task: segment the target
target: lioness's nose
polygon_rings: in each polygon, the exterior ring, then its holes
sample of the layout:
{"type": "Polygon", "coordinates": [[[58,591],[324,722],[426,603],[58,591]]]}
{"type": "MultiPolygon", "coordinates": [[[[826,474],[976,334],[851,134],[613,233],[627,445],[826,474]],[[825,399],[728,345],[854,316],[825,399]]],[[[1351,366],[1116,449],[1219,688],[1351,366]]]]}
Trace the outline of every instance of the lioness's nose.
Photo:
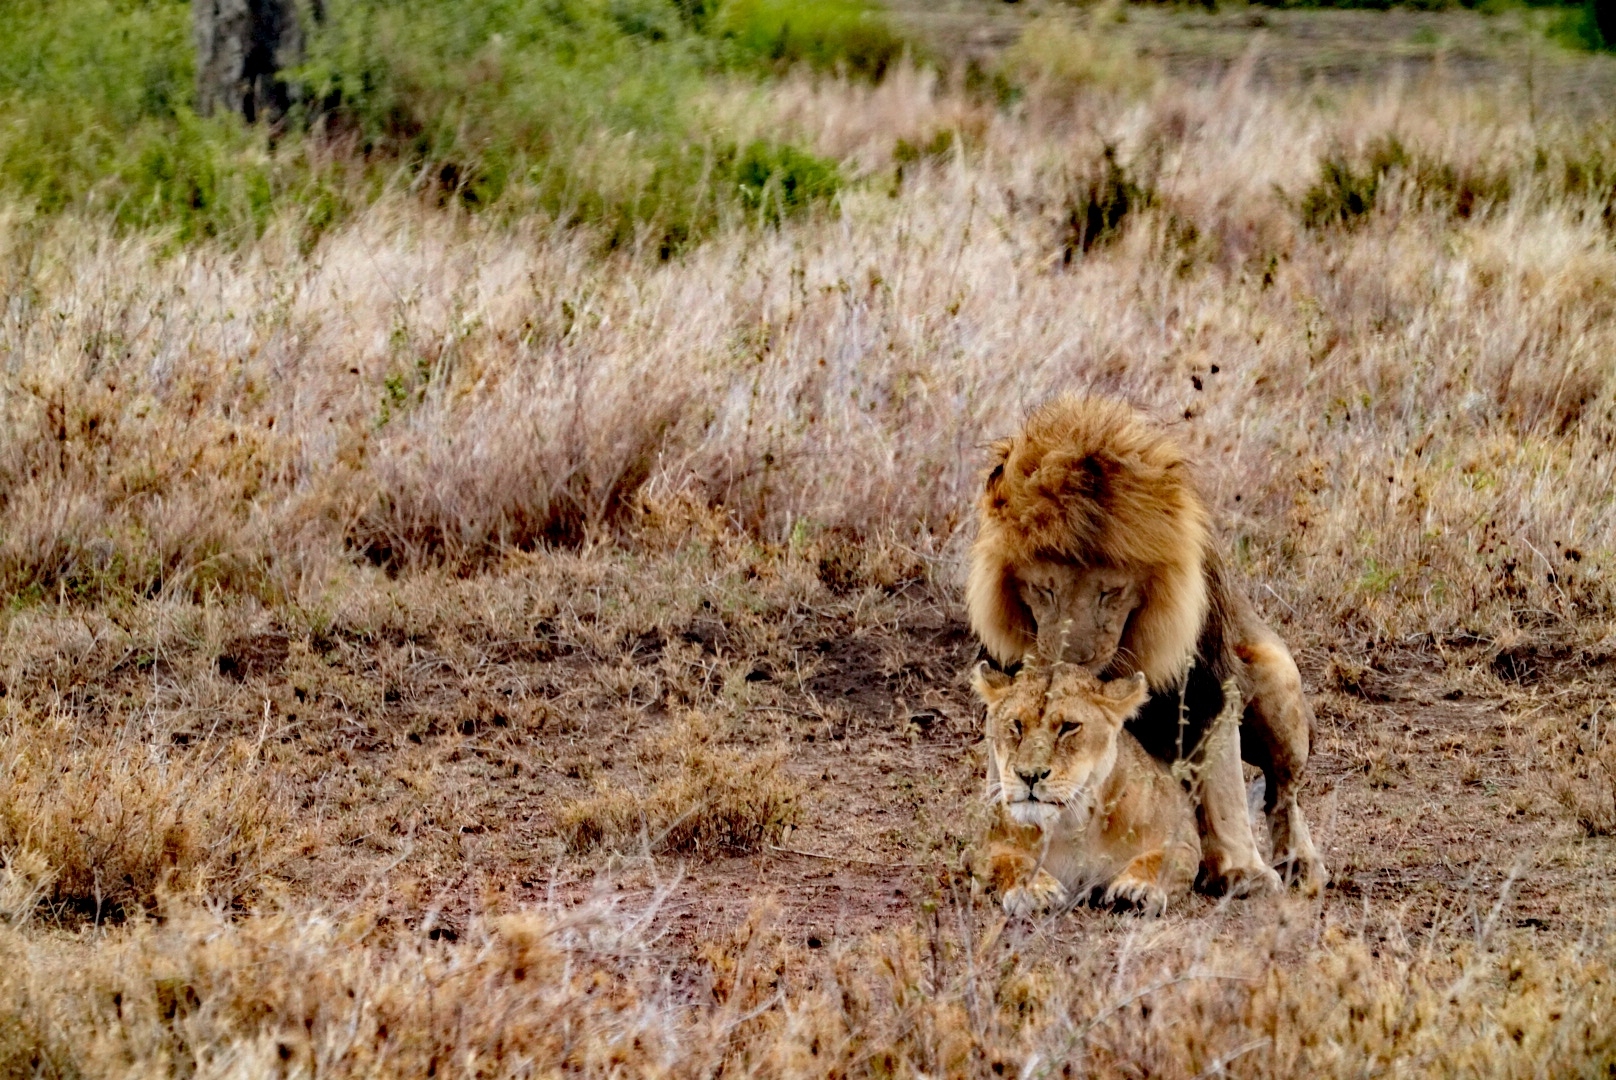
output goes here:
{"type": "Polygon", "coordinates": [[[1030,789],[1049,775],[1049,769],[1023,769],[1017,768],[1017,774],[1030,789]]]}

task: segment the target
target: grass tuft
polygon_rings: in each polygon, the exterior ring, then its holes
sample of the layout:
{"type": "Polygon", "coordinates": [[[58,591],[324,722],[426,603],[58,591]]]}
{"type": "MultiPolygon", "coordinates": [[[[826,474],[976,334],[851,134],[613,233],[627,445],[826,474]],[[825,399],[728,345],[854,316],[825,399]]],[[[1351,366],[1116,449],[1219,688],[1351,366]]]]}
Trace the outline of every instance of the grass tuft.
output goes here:
{"type": "Polygon", "coordinates": [[[1063,264],[1070,266],[1074,259],[1115,242],[1122,234],[1124,227],[1154,203],[1157,197],[1152,188],[1135,177],[1118,162],[1115,147],[1108,144],[1103,149],[1100,160],[1087,176],[1077,181],[1068,192],[1064,206],[1061,247],[1063,264]]]}
{"type": "Polygon", "coordinates": [[[795,0],[724,0],[702,24],[706,31],[721,41],[734,63],[782,71],[801,64],[822,72],[838,71],[859,79],[879,82],[912,48],[879,8],[863,0],[817,0],[811,4],[795,0]]]}
{"type": "Polygon", "coordinates": [[[757,852],[797,820],[802,789],[782,771],[784,756],[777,753],[749,753],[713,745],[711,729],[698,719],[677,726],[654,742],[642,765],[647,785],[639,790],[614,785],[562,807],[559,825],[574,852],[585,852],[598,847],[646,846],[649,851],[691,855],[757,852]]]}
{"type": "Polygon", "coordinates": [[[66,721],[31,722],[14,714],[4,725],[4,753],[0,760],[0,852],[5,864],[0,903],[16,919],[41,902],[59,915],[97,919],[120,918],[172,901],[203,900],[236,907],[245,903],[298,852],[297,830],[260,755],[262,747],[246,739],[213,746],[197,756],[86,737],[66,721]]]}

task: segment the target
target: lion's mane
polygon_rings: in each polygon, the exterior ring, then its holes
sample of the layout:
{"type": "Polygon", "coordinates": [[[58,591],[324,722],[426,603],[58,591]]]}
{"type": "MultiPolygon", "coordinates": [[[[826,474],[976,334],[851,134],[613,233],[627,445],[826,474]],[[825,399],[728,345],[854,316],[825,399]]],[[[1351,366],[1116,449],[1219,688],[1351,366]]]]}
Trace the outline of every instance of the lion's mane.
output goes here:
{"type": "Polygon", "coordinates": [[[1136,573],[1144,594],[1121,643],[1129,668],[1143,672],[1155,691],[1177,686],[1191,665],[1220,581],[1206,507],[1196,488],[1183,450],[1160,426],[1122,401],[1068,394],[1037,409],[1018,435],[993,444],[993,458],[979,502],[979,532],[972,549],[966,602],[972,627],[995,659],[1005,664],[1021,660],[1036,642],[1036,625],[1018,590],[1018,567],[1036,559],[1081,566],[1108,565],[1136,573]]]}

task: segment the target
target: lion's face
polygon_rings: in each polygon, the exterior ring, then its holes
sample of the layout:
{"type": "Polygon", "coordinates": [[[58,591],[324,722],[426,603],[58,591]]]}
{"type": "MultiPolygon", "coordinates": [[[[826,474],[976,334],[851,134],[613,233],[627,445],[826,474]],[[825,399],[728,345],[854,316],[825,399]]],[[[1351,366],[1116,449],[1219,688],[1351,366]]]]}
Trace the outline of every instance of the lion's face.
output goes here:
{"type": "Polygon", "coordinates": [[[1097,674],[1105,670],[1115,658],[1130,616],[1139,607],[1145,593],[1135,573],[1108,566],[1077,566],[1051,560],[1028,561],[1016,570],[1020,596],[1034,620],[1037,632],[1037,651],[1042,656],[1081,666],[1097,674]]]}
{"type": "Polygon", "coordinates": [[[1058,664],[1052,672],[1031,666],[1013,679],[984,665],[978,667],[974,686],[988,706],[989,733],[1000,797],[1015,820],[1025,825],[1049,825],[1066,809],[1085,816],[1093,809],[1095,793],[1109,775],[1116,759],[1117,737],[1123,725],[1145,700],[1148,692],[1143,675],[1103,683],[1082,666],[1058,664]]]}

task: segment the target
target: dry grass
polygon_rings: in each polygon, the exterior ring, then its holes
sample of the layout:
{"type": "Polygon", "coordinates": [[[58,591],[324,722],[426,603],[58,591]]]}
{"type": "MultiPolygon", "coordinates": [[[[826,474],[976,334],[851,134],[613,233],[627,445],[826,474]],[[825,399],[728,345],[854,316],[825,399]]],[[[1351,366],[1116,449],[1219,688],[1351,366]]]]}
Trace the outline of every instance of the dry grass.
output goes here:
{"type": "Polygon", "coordinates": [[[1446,97],[1408,109],[1396,100],[1354,99],[1328,114],[1238,85],[1158,93],[1142,104],[1082,94],[1066,109],[985,114],[911,72],[878,87],[792,86],[781,92],[783,123],[873,173],[890,170],[899,139],[919,147],[954,129],[960,150],[907,163],[897,199],[878,181],[845,196],[843,221],[721,238],[668,267],[594,258],[585,242],[535,226],[511,231],[390,204],[330,238],[308,259],[277,233],[245,256],[209,251],[168,259],[159,245],[64,221],[6,227],[7,365],[0,396],[11,437],[0,451],[0,573],[9,591],[33,597],[229,593],[307,602],[361,555],[392,568],[443,564],[471,573],[506,549],[577,543],[623,529],[643,500],[696,499],[763,540],[810,539],[829,530],[895,537],[928,557],[955,558],[982,439],[1011,428],[1030,403],[1072,385],[1123,394],[1174,418],[1200,451],[1238,559],[1321,631],[1349,622],[1372,637],[1443,636],[1505,623],[1586,627],[1608,609],[1608,489],[1612,479],[1609,291],[1616,269],[1599,206],[1535,163],[1604,152],[1595,138],[1446,97]],[[1318,179],[1319,162],[1378,133],[1394,133],[1419,161],[1457,163],[1488,154],[1512,194],[1465,218],[1418,186],[1422,174],[1390,172],[1360,228],[1306,231],[1293,204],[1318,179]],[[1098,173],[1108,144],[1141,192],[1102,250],[1072,241],[1073,189],[1098,173]]]}
{"type": "Polygon", "coordinates": [[[1124,28],[1109,28],[1089,60],[1004,106],[908,67],[875,85],[803,76],[759,92],[714,91],[713,109],[811,145],[854,177],[835,215],[720,236],[667,264],[600,254],[588,239],[537,220],[505,224],[387,199],[305,250],[296,222],[275,222],[256,245],[186,250],[72,219],[0,215],[0,952],[0,1073],[25,1076],[454,1075],[1501,1075],[1599,1074],[1611,1065],[1613,767],[1608,710],[1616,523],[1616,259],[1607,186],[1616,153],[1603,132],[1486,94],[1431,85],[1306,97],[1232,77],[1194,87],[1136,70],[1124,28]],[[1298,653],[1321,719],[1308,806],[1337,883],[1318,903],[1192,903],[1172,919],[1136,924],[1089,912],[1008,928],[970,896],[953,867],[980,814],[977,716],[961,677],[974,653],[956,595],[982,445],[1051,393],[1074,388],[1124,395],[1165,418],[1196,452],[1234,564],[1298,653]],[[1371,177],[1372,197],[1350,216],[1306,216],[1309,192],[1371,177]],[[1090,205],[1104,218],[1105,242],[1086,242],[1090,205]]]}
{"type": "Polygon", "coordinates": [[[0,1032],[0,1062],[19,1075],[388,1075],[521,1076],[560,1071],[581,1075],[1002,1075],[1191,1076],[1228,1069],[1244,1076],[1359,1075],[1394,1067],[1413,1076],[1564,1074],[1616,1053],[1605,1017],[1612,1005],[1606,946],[1592,945],[1549,956],[1481,939],[1457,957],[1435,956],[1419,941],[1375,939],[1383,928],[1315,927],[1281,913],[1247,931],[1246,940],[1206,939],[1186,924],[1129,933],[1115,957],[1059,939],[1031,958],[1028,935],[965,905],[946,905],[923,927],[883,933],[827,955],[783,943],[762,912],[671,978],[646,929],[656,913],[596,902],[583,907],[488,916],[452,941],[390,930],[367,908],[336,917],[286,912],[233,921],[205,915],[130,928],[115,945],[36,939],[0,927],[6,962],[0,985],[8,1019],[0,1032]]]}
{"type": "Polygon", "coordinates": [[[714,732],[701,718],[692,718],[653,739],[641,762],[646,787],[620,787],[620,781],[598,782],[596,793],[569,803],[560,810],[560,825],[570,848],[578,852],[628,842],[648,851],[665,851],[688,855],[719,852],[756,852],[797,820],[801,788],[781,774],[782,753],[748,754],[712,747],[714,732]]]}
{"type": "Polygon", "coordinates": [[[81,733],[70,716],[36,722],[12,714],[0,729],[4,756],[0,761],[0,849],[14,918],[27,917],[36,903],[99,921],[169,902],[210,901],[236,906],[254,897],[265,883],[301,853],[297,826],[274,774],[264,763],[261,742],[245,739],[215,741],[200,759],[181,760],[126,733],[103,739],[81,733]]]}

